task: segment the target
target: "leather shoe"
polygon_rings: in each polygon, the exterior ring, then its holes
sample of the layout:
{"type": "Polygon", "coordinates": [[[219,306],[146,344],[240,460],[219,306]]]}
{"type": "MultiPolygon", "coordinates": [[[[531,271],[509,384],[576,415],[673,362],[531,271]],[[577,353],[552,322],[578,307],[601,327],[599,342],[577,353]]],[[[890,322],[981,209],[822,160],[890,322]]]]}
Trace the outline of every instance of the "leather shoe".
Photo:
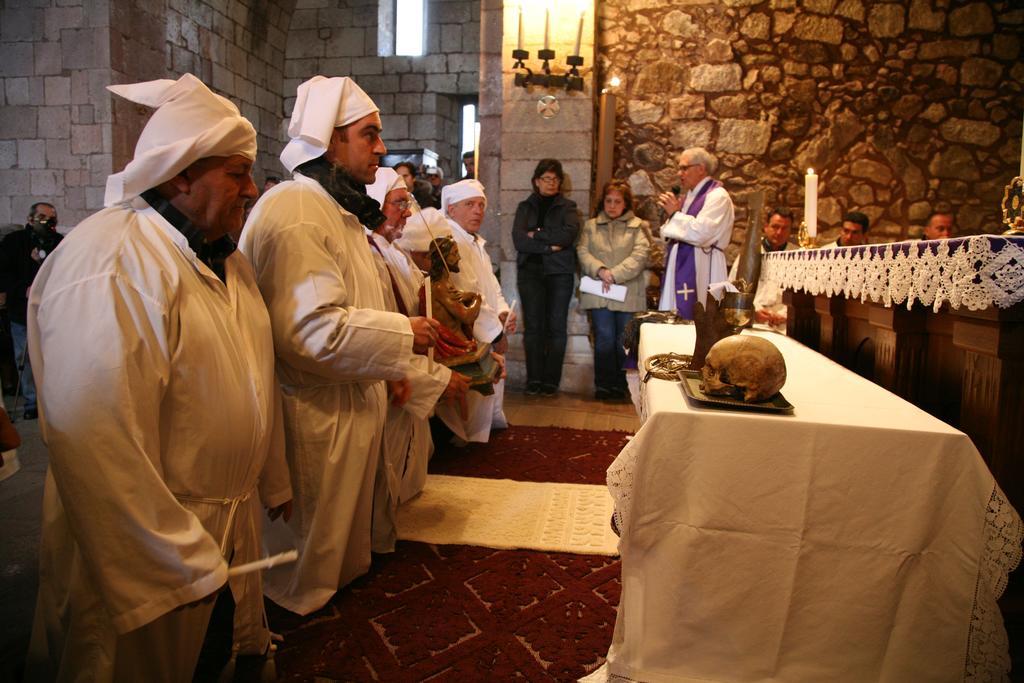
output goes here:
{"type": "Polygon", "coordinates": [[[38,417],[38,412],[37,408],[27,408],[23,410],[22,417],[25,420],[36,420],[38,417]]]}

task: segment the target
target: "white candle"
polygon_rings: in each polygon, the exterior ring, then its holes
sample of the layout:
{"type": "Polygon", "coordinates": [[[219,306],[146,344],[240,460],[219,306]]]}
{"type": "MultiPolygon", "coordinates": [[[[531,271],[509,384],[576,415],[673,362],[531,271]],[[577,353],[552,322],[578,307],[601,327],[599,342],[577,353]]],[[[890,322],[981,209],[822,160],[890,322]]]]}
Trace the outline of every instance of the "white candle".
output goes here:
{"type": "Polygon", "coordinates": [[[518,49],[522,51],[524,42],[523,21],[523,10],[521,2],[518,7],[518,49]]]}
{"type": "Polygon", "coordinates": [[[544,40],[544,49],[547,50],[549,49],[549,36],[550,14],[550,10],[546,8],[545,11],[545,17],[544,40]]]}
{"type": "Polygon", "coordinates": [[[474,123],[474,169],[473,178],[479,181],[479,167],[480,143],[481,123],[478,121],[474,123]]]}
{"type": "Polygon", "coordinates": [[[584,11],[580,11],[578,26],[574,52],[572,54],[575,56],[579,56],[581,47],[581,41],[584,23],[584,11]]]}
{"type": "Polygon", "coordinates": [[[818,177],[812,168],[808,170],[805,180],[805,203],[804,212],[808,235],[812,237],[816,237],[817,229],[817,201],[818,177]]]}
{"type": "MultiPolygon", "coordinates": [[[[432,300],[431,279],[429,272],[425,277],[423,283],[425,298],[425,306],[426,310],[424,313],[425,317],[432,318],[432,300]]],[[[427,355],[429,361],[433,362],[434,358],[434,347],[429,347],[427,355]]],[[[430,262],[432,262],[434,246],[432,241],[429,253],[430,255],[430,262]]]]}
{"type": "Polygon", "coordinates": [[[1024,177],[1024,133],[1022,133],[1021,150],[1020,174],[1021,177],[1024,177]]]}

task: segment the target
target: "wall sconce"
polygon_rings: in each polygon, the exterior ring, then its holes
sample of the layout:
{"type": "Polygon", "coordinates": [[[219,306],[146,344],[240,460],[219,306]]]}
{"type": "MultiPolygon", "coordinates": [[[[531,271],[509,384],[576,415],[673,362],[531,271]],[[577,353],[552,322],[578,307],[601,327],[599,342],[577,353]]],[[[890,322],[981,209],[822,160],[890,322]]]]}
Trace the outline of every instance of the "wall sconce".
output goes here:
{"type": "Polygon", "coordinates": [[[584,63],[584,58],[579,56],[585,12],[580,10],[574,54],[566,57],[566,62],[571,68],[567,74],[555,74],[551,72],[550,62],[555,59],[555,51],[550,48],[550,9],[545,9],[544,47],[538,51],[537,55],[543,62],[541,68],[544,73],[536,73],[525,64],[525,60],[529,59],[530,53],[523,48],[523,8],[521,3],[518,8],[518,47],[511,52],[514,59],[513,69],[517,71],[513,80],[516,86],[528,88],[533,85],[550,88],[563,88],[567,91],[583,91],[583,78],[578,70],[584,63]]]}

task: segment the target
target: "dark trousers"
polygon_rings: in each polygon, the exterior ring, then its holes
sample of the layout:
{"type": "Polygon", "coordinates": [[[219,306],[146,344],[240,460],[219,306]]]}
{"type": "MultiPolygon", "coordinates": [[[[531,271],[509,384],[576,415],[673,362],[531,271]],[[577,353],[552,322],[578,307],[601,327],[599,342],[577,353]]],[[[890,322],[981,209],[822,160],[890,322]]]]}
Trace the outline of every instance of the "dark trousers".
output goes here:
{"type": "Polygon", "coordinates": [[[632,319],[633,313],[599,308],[590,311],[594,335],[595,388],[610,390],[625,390],[627,386],[623,366],[625,355],[623,348],[623,336],[626,325],[632,319]]]}
{"type": "Polygon", "coordinates": [[[560,382],[567,340],[567,314],[573,291],[574,277],[571,273],[545,275],[541,264],[526,263],[518,269],[518,289],[522,305],[527,373],[527,383],[547,385],[557,389],[560,382]]]}

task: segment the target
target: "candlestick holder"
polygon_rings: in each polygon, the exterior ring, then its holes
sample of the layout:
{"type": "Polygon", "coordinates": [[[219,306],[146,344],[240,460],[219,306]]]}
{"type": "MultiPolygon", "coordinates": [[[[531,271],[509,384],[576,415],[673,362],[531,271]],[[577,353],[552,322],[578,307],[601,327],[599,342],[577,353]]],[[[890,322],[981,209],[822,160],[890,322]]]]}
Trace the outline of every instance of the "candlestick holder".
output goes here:
{"type": "Polygon", "coordinates": [[[799,228],[797,240],[800,247],[806,249],[811,249],[816,247],[817,237],[811,235],[808,229],[805,221],[801,221],[799,228]]]}
{"type": "Polygon", "coordinates": [[[1024,176],[1019,176],[1012,179],[1009,184],[1005,187],[1003,200],[1001,206],[1004,225],[1008,228],[1002,234],[1006,236],[1024,236],[1024,176]]]}
{"type": "Polygon", "coordinates": [[[541,73],[537,73],[528,67],[525,60],[529,59],[529,51],[514,48],[512,55],[515,61],[513,67],[516,72],[514,78],[514,84],[519,87],[529,87],[534,85],[542,87],[563,89],[567,91],[582,91],[584,84],[583,78],[578,69],[584,65],[583,57],[576,55],[568,56],[565,61],[573,68],[566,74],[552,74],[551,63],[556,57],[554,50],[546,49],[538,50],[537,57],[542,60],[541,73]]]}

